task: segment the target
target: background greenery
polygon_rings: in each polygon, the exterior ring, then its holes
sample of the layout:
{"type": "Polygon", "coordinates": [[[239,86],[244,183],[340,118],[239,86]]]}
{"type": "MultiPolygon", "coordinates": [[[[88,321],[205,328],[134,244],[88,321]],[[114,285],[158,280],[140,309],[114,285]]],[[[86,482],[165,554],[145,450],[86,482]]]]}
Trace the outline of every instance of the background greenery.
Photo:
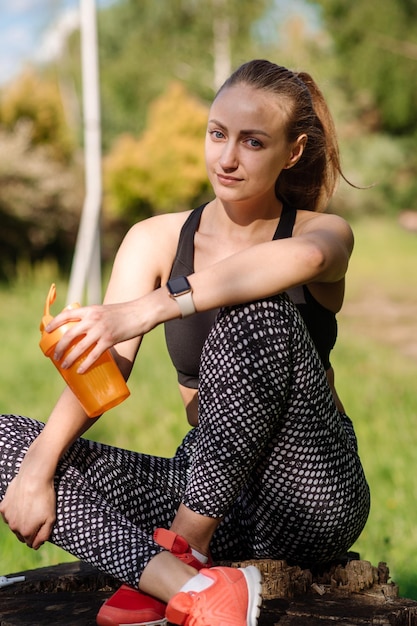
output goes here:
{"type": "MultiPolygon", "coordinates": [[[[309,71],[321,86],[334,113],[341,142],[344,172],[357,185],[379,184],[364,206],[363,196],[348,192],[333,209],[346,215],[391,214],[414,207],[417,190],[417,83],[414,79],[417,57],[416,0],[380,0],[377,12],[371,2],[353,3],[347,0],[163,0],[118,0],[98,12],[101,106],[104,173],[103,231],[102,244],[104,260],[112,258],[122,231],[134,221],[162,211],[176,211],[196,204],[207,197],[207,182],[202,151],[208,106],[222,80],[243,61],[259,56],[293,68],[309,71]]],[[[75,31],[66,39],[62,55],[42,66],[31,66],[0,89],[0,221],[0,280],[13,280],[22,257],[31,263],[53,258],[62,270],[69,270],[83,199],[83,130],[79,31],[75,31]]]]}
{"type": "MultiPolygon", "coordinates": [[[[366,218],[354,223],[356,249],[351,263],[345,311],[339,318],[340,338],[333,359],[337,375],[337,386],[356,427],[361,455],[372,492],[372,509],[366,528],[354,548],[366,559],[377,565],[379,561],[387,561],[394,580],[399,583],[401,596],[417,599],[417,573],[414,556],[417,550],[417,527],[415,521],[415,504],[417,496],[416,451],[417,447],[417,404],[415,390],[417,375],[417,335],[416,331],[417,293],[412,268],[416,260],[417,235],[400,228],[393,218],[366,218]],[[399,341],[395,331],[399,328],[404,331],[405,341],[399,341]]],[[[1,380],[1,412],[16,412],[45,420],[62,387],[60,376],[38,348],[39,335],[38,326],[50,281],[57,280],[58,290],[57,311],[65,300],[66,285],[53,266],[44,266],[34,271],[23,265],[13,286],[0,288],[0,339],[3,361],[1,380]]],[[[132,395],[125,403],[109,412],[88,432],[90,437],[113,444],[161,455],[171,455],[187,429],[176,386],[175,376],[166,351],[162,329],[158,328],[145,338],[139,358],[129,383],[132,395]]],[[[1,575],[63,561],[72,558],[53,546],[45,545],[37,553],[19,543],[4,525],[0,525],[1,575]]]]}
{"type": "MultiPolygon", "coordinates": [[[[355,547],[364,559],[387,561],[403,595],[417,598],[415,501],[417,497],[416,454],[417,295],[415,277],[417,235],[400,229],[399,220],[404,210],[416,209],[417,181],[417,83],[414,79],[417,57],[417,6],[415,0],[380,0],[377,12],[373,3],[330,0],[296,2],[281,0],[118,0],[98,14],[103,133],[104,194],[102,234],[103,260],[108,263],[129,223],[161,211],[194,207],[208,192],[202,152],[206,110],[224,72],[250,58],[261,57],[313,74],[322,88],[334,114],[340,140],[344,174],[357,185],[378,185],[361,193],[345,184],[330,208],[350,218],[355,228],[357,244],[352,262],[346,304],[340,319],[340,338],[334,357],[339,389],[357,429],[362,457],[374,497],[368,526],[355,547]]],[[[67,278],[84,197],[79,32],[74,32],[65,43],[63,55],[53,63],[28,68],[0,90],[0,327],[3,363],[0,378],[0,412],[14,411],[45,420],[62,387],[61,379],[38,348],[38,326],[49,285],[54,280],[58,287],[57,311],[66,300],[67,278]]],[[[159,454],[172,454],[186,429],[173,373],[166,352],[160,328],[144,340],[140,359],[130,382],[132,397],[104,417],[89,433],[94,438],[159,454]]],[[[0,574],[63,561],[70,557],[49,545],[35,553],[18,543],[7,529],[0,525],[0,574]]]]}

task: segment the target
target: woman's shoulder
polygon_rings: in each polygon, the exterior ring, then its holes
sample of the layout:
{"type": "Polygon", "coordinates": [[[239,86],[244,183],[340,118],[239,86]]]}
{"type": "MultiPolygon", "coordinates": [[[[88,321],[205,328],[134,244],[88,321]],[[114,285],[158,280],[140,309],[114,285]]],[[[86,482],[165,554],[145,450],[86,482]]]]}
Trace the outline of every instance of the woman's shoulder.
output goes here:
{"type": "Polygon", "coordinates": [[[294,228],[294,234],[295,236],[318,230],[328,230],[350,239],[353,235],[352,229],[350,225],[342,216],[332,213],[315,212],[306,210],[299,210],[297,213],[296,222],[294,228]]]}
{"type": "Polygon", "coordinates": [[[138,222],[131,227],[130,232],[137,234],[144,232],[147,233],[157,232],[161,235],[174,233],[180,230],[192,211],[188,209],[188,211],[177,212],[171,213],[167,213],[156,215],[138,222]]]}
{"type": "Polygon", "coordinates": [[[118,261],[128,265],[141,267],[144,263],[149,268],[153,268],[155,275],[163,276],[172,263],[175,254],[182,226],[192,211],[175,213],[158,215],[142,220],[131,227],[125,236],[117,254],[118,261]]]}
{"type": "Polygon", "coordinates": [[[160,251],[164,246],[169,246],[177,243],[181,230],[191,211],[185,211],[183,212],[171,213],[156,215],[140,221],[136,223],[130,228],[125,237],[125,243],[135,246],[146,244],[151,247],[157,243],[160,251]]]}

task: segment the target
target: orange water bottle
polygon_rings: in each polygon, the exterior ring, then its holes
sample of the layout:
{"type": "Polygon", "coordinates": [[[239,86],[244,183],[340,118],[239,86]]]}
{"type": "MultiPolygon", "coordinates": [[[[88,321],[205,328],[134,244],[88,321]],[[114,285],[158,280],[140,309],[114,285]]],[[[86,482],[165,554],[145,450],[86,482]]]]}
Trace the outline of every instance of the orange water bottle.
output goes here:
{"type": "MultiPolygon", "coordinates": [[[[68,322],[50,333],[45,332],[45,327],[53,319],[48,310],[56,298],[56,286],[52,284],[45,303],[44,313],[40,325],[42,336],[39,345],[46,356],[50,358],[68,385],[76,396],[88,416],[95,417],[99,415],[120,403],[128,397],[130,393],[125,381],[109,349],[83,374],[77,373],[77,369],[84,360],[92,348],[88,350],[78,358],[70,368],[62,369],[61,364],[74,345],[81,339],[77,338],[59,362],[54,357],[55,347],[65,332],[78,322],[68,322]]],[[[79,304],[72,304],[65,308],[71,309],[79,307],[79,304]]]]}

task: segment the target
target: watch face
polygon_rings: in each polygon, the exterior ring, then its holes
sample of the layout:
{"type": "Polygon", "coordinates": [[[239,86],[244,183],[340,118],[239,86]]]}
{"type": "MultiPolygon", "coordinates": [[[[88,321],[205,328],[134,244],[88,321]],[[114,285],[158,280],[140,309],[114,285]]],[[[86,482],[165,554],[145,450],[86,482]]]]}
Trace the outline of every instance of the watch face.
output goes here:
{"type": "Polygon", "coordinates": [[[187,278],[183,276],[173,278],[168,281],[167,286],[170,292],[173,296],[182,294],[191,290],[191,286],[187,278]]]}

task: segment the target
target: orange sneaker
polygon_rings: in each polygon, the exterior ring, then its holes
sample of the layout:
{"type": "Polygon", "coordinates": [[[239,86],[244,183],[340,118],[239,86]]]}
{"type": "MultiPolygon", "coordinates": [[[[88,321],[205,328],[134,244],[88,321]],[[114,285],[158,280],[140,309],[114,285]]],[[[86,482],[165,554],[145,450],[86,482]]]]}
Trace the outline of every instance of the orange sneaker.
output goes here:
{"type": "Polygon", "coordinates": [[[173,597],[167,605],[166,614],[168,622],[182,626],[257,626],[261,603],[261,575],[258,569],[252,565],[242,569],[222,567],[201,570],[200,574],[212,580],[208,587],[200,591],[180,592],[173,597]]]}
{"type": "MultiPolygon", "coordinates": [[[[167,622],[165,615],[166,604],[149,595],[127,585],[122,585],[102,606],[96,619],[97,626],[166,626],[167,622]]],[[[188,543],[183,537],[167,529],[157,529],[154,533],[154,540],[165,549],[171,552],[179,559],[198,570],[210,567],[212,563],[210,556],[208,563],[204,564],[194,556],[188,543]]]]}

